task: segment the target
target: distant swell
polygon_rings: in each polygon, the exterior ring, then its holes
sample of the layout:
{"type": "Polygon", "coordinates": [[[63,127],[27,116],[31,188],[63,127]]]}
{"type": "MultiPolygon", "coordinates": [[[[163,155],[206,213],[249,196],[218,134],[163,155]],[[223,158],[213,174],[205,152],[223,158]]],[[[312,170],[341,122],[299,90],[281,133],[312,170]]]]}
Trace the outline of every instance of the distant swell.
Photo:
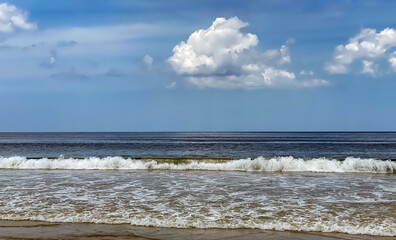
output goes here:
{"type": "Polygon", "coordinates": [[[279,157],[269,158],[259,157],[254,159],[224,160],[207,159],[199,160],[191,160],[185,159],[181,160],[171,159],[140,160],[118,157],[107,157],[103,158],[93,157],[81,159],[75,158],[65,158],[61,157],[56,159],[40,158],[42,159],[31,159],[24,157],[14,156],[16,157],[0,157],[0,169],[52,169],[85,170],[197,170],[220,171],[245,171],[268,172],[306,172],[351,173],[396,173],[396,162],[373,159],[365,159],[350,157],[343,160],[339,160],[323,158],[307,159],[288,157],[279,157]]]}

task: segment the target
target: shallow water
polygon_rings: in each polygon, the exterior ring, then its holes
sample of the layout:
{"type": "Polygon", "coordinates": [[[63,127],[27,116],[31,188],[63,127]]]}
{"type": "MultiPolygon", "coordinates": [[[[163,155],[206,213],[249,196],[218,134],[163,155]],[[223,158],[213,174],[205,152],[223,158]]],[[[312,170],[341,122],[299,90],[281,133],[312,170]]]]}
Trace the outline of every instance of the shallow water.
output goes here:
{"type": "Polygon", "coordinates": [[[271,173],[216,172],[196,171],[180,172],[166,171],[46,171],[2,170],[0,174],[0,218],[4,220],[39,220],[57,222],[83,222],[119,224],[126,223],[138,226],[189,228],[252,228],[272,230],[286,230],[348,233],[387,236],[396,236],[396,178],[392,175],[296,173],[289,174],[271,173]]]}

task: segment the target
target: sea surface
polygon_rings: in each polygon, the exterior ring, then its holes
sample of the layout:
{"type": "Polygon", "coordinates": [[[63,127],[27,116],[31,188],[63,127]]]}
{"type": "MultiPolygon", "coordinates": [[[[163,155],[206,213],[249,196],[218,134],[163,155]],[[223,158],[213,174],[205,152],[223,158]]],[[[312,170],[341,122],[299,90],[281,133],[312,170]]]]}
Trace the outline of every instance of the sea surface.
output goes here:
{"type": "Polygon", "coordinates": [[[152,132],[148,133],[0,133],[0,220],[32,220],[58,222],[120,224],[126,223],[137,226],[183,228],[260,229],[281,231],[332,232],[396,237],[396,132],[322,132],[192,132],[152,132]]]}

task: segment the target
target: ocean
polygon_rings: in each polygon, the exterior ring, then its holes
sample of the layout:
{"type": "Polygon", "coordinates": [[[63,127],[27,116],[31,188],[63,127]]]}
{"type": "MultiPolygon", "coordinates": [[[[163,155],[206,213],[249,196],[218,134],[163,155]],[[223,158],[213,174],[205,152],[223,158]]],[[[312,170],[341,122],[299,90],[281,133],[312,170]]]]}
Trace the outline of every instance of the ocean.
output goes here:
{"type": "Polygon", "coordinates": [[[136,226],[193,229],[259,229],[281,231],[330,232],[360,235],[396,237],[396,132],[172,132],[140,133],[0,133],[0,220],[18,220],[73,223],[129,224],[136,226]]]}

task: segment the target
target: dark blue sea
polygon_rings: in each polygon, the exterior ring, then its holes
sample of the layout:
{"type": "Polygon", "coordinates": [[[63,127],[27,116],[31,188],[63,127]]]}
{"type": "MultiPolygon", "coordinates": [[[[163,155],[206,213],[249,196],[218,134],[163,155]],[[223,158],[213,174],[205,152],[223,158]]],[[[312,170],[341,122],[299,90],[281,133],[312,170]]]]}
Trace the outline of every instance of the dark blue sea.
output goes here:
{"type": "Polygon", "coordinates": [[[141,132],[131,133],[0,133],[0,156],[6,157],[15,156],[24,156],[32,158],[48,157],[53,158],[61,156],[82,158],[87,157],[99,157],[116,156],[134,158],[150,157],[183,158],[245,158],[285,156],[291,156],[299,158],[316,158],[320,157],[342,159],[350,157],[389,159],[396,159],[396,132],[141,132]]]}

